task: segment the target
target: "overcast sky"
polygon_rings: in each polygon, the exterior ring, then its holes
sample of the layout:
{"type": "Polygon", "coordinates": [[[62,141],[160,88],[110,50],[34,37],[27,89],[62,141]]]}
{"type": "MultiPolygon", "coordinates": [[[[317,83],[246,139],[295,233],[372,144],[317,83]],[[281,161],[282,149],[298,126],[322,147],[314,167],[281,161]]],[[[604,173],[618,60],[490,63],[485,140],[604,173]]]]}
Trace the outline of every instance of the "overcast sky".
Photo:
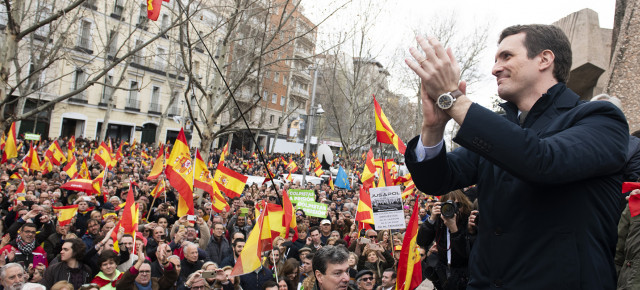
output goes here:
{"type": "MultiPolygon", "coordinates": [[[[438,17],[438,15],[454,15],[458,21],[459,29],[470,31],[477,25],[488,25],[490,30],[487,48],[483,57],[481,68],[486,74],[486,80],[473,88],[475,93],[472,99],[485,105],[486,94],[494,94],[496,90],[495,79],[490,76],[498,36],[501,30],[509,25],[535,23],[550,24],[567,15],[585,8],[592,9],[598,13],[601,28],[613,28],[615,0],[599,0],[573,1],[551,0],[519,1],[496,0],[492,1],[472,0],[443,0],[439,1],[429,0],[405,0],[389,1],[373,0],[379,8],[380,13],[377,17],[375,26],[370,34],[372,41],[380,53],[377,58],[384,66],[389,67],[394,65],[389,63],[398,61],[391,58],[397,47],[406,46],[405,53],[413,45],[412,28],[421,23],[428,23],[430,17],[438,17]]],[[[341,10],[324,24],[320,25],[319,38],[332,33],[339,33],[356,14],[363,13],[357,2],[363,0],[356,0],[352,4],[341,10]]],[[[347,0],[303,0],[304,14],[316,23],[345,2],[347,0]]]]}

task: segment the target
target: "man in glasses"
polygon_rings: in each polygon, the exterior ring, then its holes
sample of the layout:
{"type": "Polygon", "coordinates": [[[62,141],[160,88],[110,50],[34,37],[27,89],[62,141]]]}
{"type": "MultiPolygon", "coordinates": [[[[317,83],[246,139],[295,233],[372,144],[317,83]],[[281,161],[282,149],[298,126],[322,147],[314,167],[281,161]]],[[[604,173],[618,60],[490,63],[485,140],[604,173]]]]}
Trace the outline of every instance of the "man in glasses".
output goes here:
{"type": "Polygon", "coordinates": [[[372,290],[374,286],[374,280],[373,273],[372,271],[367,269],[368,270],[362,270],[356,275],[356,279],[358,287],[359,290],[372,290]]]}

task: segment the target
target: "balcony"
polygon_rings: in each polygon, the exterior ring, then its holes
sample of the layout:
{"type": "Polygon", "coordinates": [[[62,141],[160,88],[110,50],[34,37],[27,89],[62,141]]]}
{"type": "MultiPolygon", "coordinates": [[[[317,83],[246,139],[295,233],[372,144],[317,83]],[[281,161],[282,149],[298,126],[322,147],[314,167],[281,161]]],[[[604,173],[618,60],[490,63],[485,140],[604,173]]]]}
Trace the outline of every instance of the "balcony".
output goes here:
{"type": "Polygon", "coordinates": [[[292,70],[294,78],[295,77],[297,77],[304,80],[311,81],[311,76],[307,70],[303,68],[293,68],[292,70]]]}
{"type": "Polygon", "coordinates": [[[296,47],[295,52],[295,56],[301,59],[309,60],[310,63],[312,55],[308,50],[305,50],[300,47],[296,47]]]}
{"type": "Polygon", "coordinates": [[[180,115],[180,109],[176,106],[172,106],[169,108],[168,115],[169,117],[176,116],[180,115]]]}
{"type": "Polygon", "coordinates": [[[140,101],[136,99],[129,98],[126,103],[125,106],[125,110],[130,111],[140,112],[140,101]]]}
{"type": "Polygon", "coordinates": [[[156,70],[161,71],[165,71],[167,68],[167,66],[165,62],[161,61],[155,61],[153,64],[153,68],[156,70]]]}
{"type": "Polygon", "coordinates": [[[157,103],[153,103],[153,102],[149,104],[148,114],[161,115],[162,113],[162,105],[157,103]]]}
{"type": "Polygon", "coordinates": [[[293,94],[307,98],[309,97],[309,93],[308,90],[304,90],[304,89],[297,87],[295,87],[291,89],[291,93],[293,94]]]}
{"type": "Polygon", "coordinates": [[[87,96],[86,95],[86,91],[83,91],[73,96],[68,99],[68,102],[72,103],[83,104],[88,104],[87,96]]]}

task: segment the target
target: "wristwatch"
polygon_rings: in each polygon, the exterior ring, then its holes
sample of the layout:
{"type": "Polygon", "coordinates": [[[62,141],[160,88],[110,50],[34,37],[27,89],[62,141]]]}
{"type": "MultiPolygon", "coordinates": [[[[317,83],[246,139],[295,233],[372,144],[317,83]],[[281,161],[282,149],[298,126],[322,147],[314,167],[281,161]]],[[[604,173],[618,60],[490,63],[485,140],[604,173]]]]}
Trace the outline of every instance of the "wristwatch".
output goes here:
{"type": "Polygon", "coordinates": [[[438,107],[444,110],[449,109],[452,107],[457,97],[459,97],[463,95],[463,94],[460,90],[456,90],[454,91],[445,93],[440,95],[437,100],[436,103],[438,107]]]}

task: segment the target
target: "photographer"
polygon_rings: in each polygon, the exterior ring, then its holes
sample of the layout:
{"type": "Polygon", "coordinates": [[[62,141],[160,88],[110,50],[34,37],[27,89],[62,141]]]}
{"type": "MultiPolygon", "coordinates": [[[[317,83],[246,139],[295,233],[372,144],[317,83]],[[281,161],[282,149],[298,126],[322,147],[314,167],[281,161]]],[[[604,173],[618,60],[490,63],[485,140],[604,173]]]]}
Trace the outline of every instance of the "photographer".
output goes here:
{"type": "Polygon", "coordinates": [[[428,266],[425,270],[428,279],[432,281],[436,289],[466,289],[469,275],[468,269],[469,251],[467,239],[467,225],[472,206],[469,200],[460,190],[455,190],[443,196],[439,199],[446,202],[436,202],[433,207],[431,216],[419,228],[417,239],[417,245],[425,249],[429,249],[432,242],[435,241],[435,252],[427,257],[427,262],[428,266]]]}

